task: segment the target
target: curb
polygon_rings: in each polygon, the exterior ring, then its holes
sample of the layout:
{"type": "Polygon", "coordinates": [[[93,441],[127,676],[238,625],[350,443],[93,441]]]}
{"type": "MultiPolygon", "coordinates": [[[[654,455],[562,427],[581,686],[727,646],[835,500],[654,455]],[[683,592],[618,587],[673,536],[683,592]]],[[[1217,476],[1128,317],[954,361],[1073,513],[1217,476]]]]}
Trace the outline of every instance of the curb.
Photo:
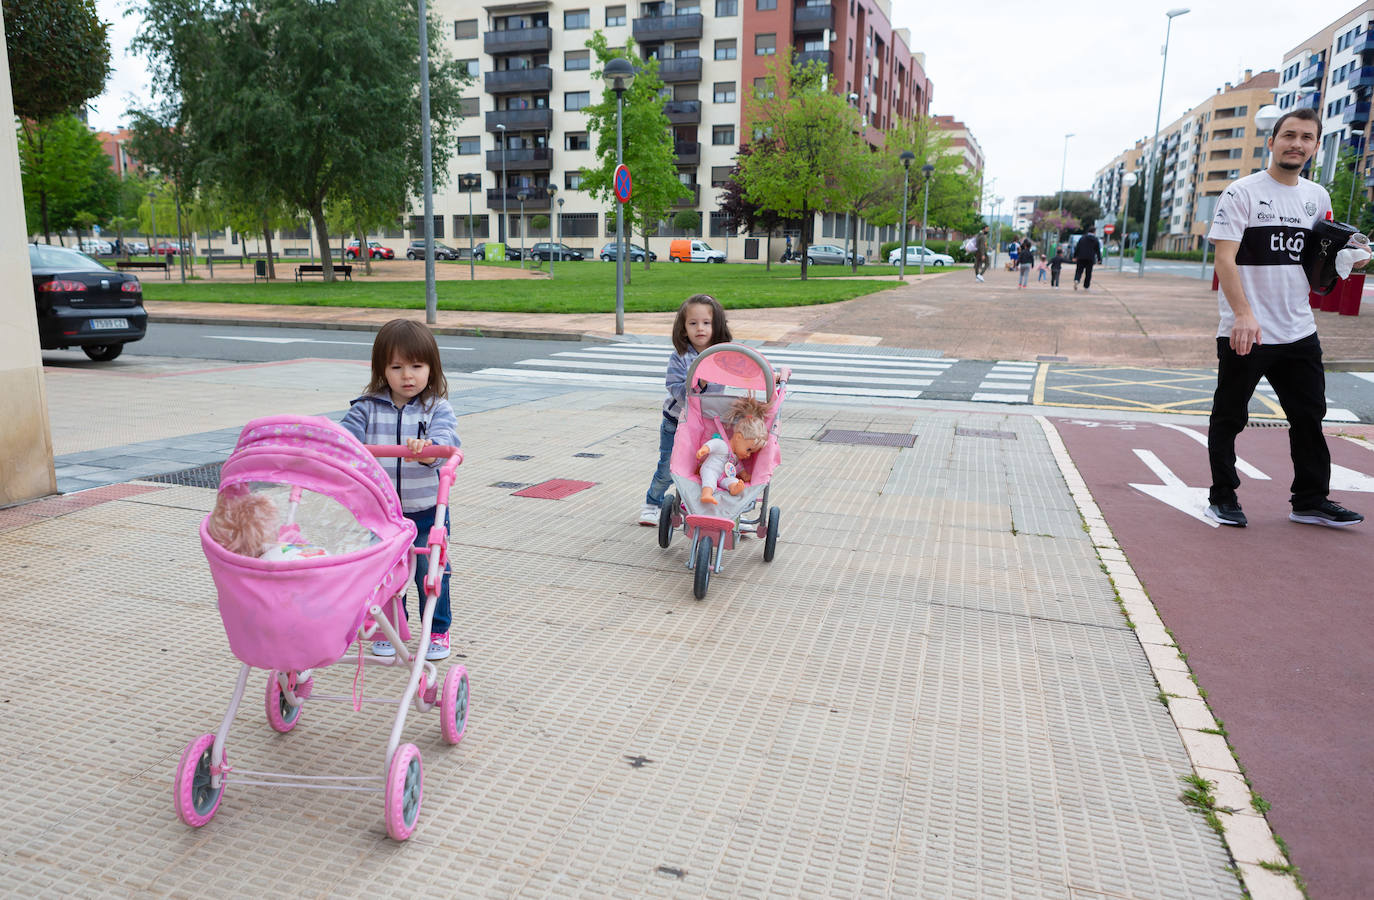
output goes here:
{"type": "MultiPolygon", "coordinates": [[[[366,322],[333,322],[280,318],[239,318],[231,316],[194,316],[154,313],[149,311],[148,321],[169,324],[226,325],[245,327],[260,326],[310,328],[330,330],[378,331],[382,325],[366,322]]],[[[435,335],[543,340],[577,341],[610,344],[619,342],[614,339],[597,334],[566,331],[547,331],[506,328],[484,328],[476,326],[429,326],[435,335]]]]}

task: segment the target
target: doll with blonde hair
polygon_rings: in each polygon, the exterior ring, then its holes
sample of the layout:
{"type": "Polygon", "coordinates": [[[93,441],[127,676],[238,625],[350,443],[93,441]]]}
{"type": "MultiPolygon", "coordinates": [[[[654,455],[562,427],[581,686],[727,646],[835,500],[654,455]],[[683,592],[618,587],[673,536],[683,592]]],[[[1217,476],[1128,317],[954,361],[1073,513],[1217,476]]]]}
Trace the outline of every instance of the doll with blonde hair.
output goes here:
{"type": "Polygon", "coordinates": [[[717,434],[701,446],[697,452],[702,490],[700,499],[702,503],[719,504],[713,493],[717,488],[724,489],[733,496],[738,496],[746,488],[750,474],[740,467],[740,462],[756,454],[765,446],[768,436],[767,418],[768,405],[752,397],[735,400],[724,418],[724,422],[732,427],[728,441],[717,434]]]}

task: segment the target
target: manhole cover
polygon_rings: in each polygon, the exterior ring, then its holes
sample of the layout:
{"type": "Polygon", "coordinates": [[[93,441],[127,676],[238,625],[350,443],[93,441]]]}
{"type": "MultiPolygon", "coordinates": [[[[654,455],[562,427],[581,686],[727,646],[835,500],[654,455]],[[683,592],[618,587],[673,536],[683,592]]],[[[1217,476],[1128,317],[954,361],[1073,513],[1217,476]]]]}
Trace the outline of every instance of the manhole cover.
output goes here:
{"type": "Polygon", "coordinates": [[[177,485],[211,488],[218,488],[220,480],[221,462],[155,475],[142,477],[137,480],[143,481],[177,485]]]}
{"type": "Polygon", "coordinates": [[[552,479],[515,492],[514,496],[528,497],[542,499],[562,499],[593,486],[597,482],[582,481],[563,479],[552,479]]]}
{"type": "Polygon", "coordinates": [[[502,458],[506,460],[523,461],[529,460],[533,458],[531,455],[527,455],[515,454],[502,458]]]}
{"type": "Polygon", "coordinates": [[[501,481],[503,482],[496,482],[491,484],[492,487],[510,490],[516,490],[527,487],[529,483],[524,483],[501,481]]]}
{"type": "Polygon", "coordinates": [[[997,430],[956,427],[955,432],[956,436],[963,436],[999,439],[1009,439],[1013,440],[1017,439],[1017,434],[1010,432],[997,430]]]}
{"type": "Polygon", "coordinates": [[[826,431],[818,438],[818,442],[846,443],[848,444],[901,447],[912,447],[917,436],[912,434],[846,430],[832,430],[826,431]]]}
{"type": "Polygon", "coordinates": [[[597,458],[601,458],[605,455],[601,453],[581,452],[573,454],[574,458],[589,458],[593,459],[597,458]]]}

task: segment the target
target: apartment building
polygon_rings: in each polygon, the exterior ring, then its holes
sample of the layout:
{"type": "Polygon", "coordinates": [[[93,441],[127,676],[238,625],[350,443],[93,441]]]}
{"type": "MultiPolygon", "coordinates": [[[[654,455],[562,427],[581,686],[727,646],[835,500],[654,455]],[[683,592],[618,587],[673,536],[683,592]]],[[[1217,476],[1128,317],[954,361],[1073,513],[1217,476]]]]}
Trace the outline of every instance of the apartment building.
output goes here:
{"type": "MultiPolygon", "coordinates": [[[[897,118],[928,114],[932,86],[905,30],[893,29],[887,0],[690,0],[590,4],[585,0],[497,3],[481,7],[449,0],[436,6],[451,28],[444,34],[448,52],[475,77],[464,100],[458,154],[451,162],[446,187],[434,197],[434,234],[458,245],[474,240],[530,241],[559,236],[572,246],[598,246],[614,234],[615,216],[581,189],[580,169],[597,164],[583,108],[599,98],[605,86],[591,74],[597,65],[584,43],[599,28],[614,47],[633,35],[639,55],[657,58],[664,90],[679,179],[693,191],[672,210],[691,209],[701,213],[700,235],[726,237],[716,194],[733,167],[738,145],[748,140],[749,98],[768,76],[770,63],[789,51],[827,66],[837,92],[844,92],[863,112],[869,143],[881,147],[884,130],[897,118]],[[553,223],[539,232],[530,227],[531,218],[547,214],[553,223]],[[470,172],[480,179],[459,179],[470,172]]],[[[667,224],[659,233],[657,251],[665,257],[667,238],[683,234],[667,224]]],[[[734,241],[727,249],[733,259],[747,258],[746,242],[734,241]]],[[[418,235],[424,223],[412,214],[408,229],[418,235]]]]}
{"type": "Polygon", "coordinates": [[[1013,229],[1019,232],[1025,232],[1029,230],[1037,204],[1043,199],[1045,195],[1023,195],[1015,198],[1012,214],[1011,224],[1013,229]]]}
{"type": "Polygon", "coordinates": [[[976,179],[975,186],[979,197],[983,192],[982,176],[985,164],[985,157],[978,141],[966,124],[949,115],[936,115],[931,117],[931,124],[943,133],[950,141],[949,152],[960,157],[962,161],[960,171],[973,174],[976,179]]]}

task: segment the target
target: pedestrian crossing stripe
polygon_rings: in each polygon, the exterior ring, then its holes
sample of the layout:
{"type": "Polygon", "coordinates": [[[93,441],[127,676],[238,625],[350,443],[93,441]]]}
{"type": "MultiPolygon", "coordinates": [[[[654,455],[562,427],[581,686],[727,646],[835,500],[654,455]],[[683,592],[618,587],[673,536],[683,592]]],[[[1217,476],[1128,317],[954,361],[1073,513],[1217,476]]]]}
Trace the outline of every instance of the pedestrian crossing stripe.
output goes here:
{"type": "MultiPolygon", "coordinates": [[[[897,375],[907,371],[915,375],[935,376],[947,370],[947,363],[936,367],[925,366],[902,369],[851,364],[827,364],[798,361],[792,368],[797,372],[839,372],[856,374],[897,375]]],[[[664,358],[660,355],[654,356],[641,356],[619,355],[614,357],[583,351],[562,351],[554,354],[544,362],[567,360],[599,360],[601,368],[625,369],[627,363],[651,363],[653,369],[661,370],[665,368],[664,358]]],[[[597,367],[593,364],[568,362],[570,367],[597,367]]],[[[516,364],[535,364],[530,360],[523,360],[516,364]]]]}
{"type": "MultiPolygon", "coordinates": [[[[662,390],[664,378],[634,375],[619,375],[580,371],[547,371],[494,367],[481,369],[470,373],[476,377],[512,377],[550,381],[610,384],[625,386],[645,386],[662,390]]],[[[788,384],[788,393],[852,398],[856,392],[836,386],[798,384],[794,382],[788,384]]],[[[897,399],[919,399],[923,393],[918,390],[899,390],[884,388],[870,387],[858,392],[862,396],[897,399]]],[[[860,379],[862,384],[872,384],[871,379],[860,379]]],[[[904,381],[896,383],[915,385],[915,381],[904,381]]]]}
{"type": "MultiPolygon", "coordinates": [[[[764,354],[772,364],[785,363],[793,366],[830,364],[839,366],[881,369],[901,369],[943,371],[955,364],[959,360],[941,359],[926,359],[902,357],[852,354],[832,354],[804,351],[792,351],[778,352],[771,351],[764,354]]],[[[618,345],[609,347],[598,347],[559,352],[552,355],[561,358],[632,358],[644,360],[666,361],[666,355],[673,352],[671,347],[659,345],[618,345]]]]}
{"type": "MultiPolygon", "coordinates": [[[[931,378],[881,378],[870,375],[858,376],[826,373],[822,380],[847,384],[869,384],[924,387],[933,383],[931,378]]],[[[610,367],[596,362],[558,358],[556,359],[527,359],[518,361],[514,365],[554,369],[601,370],[610,367]]],[[[663,366],[618,363],[614,367],[617,372],[650,373],[663,372],[663,366]]],[[[788,383],[795,387],[796,380],[788,383]]]]}

